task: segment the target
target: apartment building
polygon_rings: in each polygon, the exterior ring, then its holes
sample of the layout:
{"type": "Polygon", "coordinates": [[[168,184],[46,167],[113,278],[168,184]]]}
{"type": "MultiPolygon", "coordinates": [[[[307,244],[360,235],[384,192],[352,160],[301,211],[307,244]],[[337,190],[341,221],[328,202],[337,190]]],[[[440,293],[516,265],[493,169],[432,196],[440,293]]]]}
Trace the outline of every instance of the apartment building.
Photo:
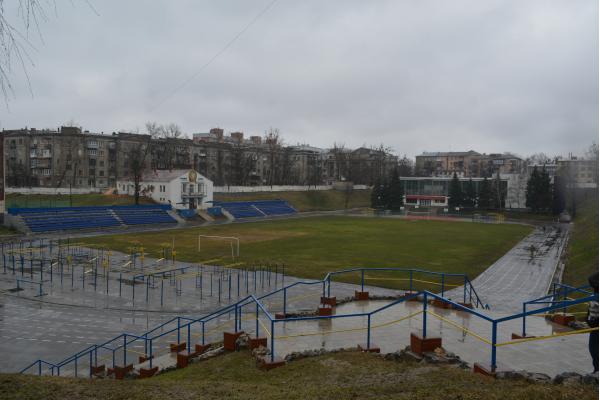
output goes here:
{"type": "Polygon", "coordinates": [[[1,132],[7,187],[81,188],[98,191],[116,188],[117,181],[129,178],[132,174],[133,165],[143,160],[143,170],[195,170],[212,181],[218,186],[230,185],[243,186],[268,185],[313,185],[330,184],[340,179],[370,185],[387,176],[398,163],[397,157],[381,150],[365,148],[345,151],[343,157],[334,156],[331,150],[304,145],[288,146],[270,143],[259,136],[244,137],[244,133],[237,131],[226,135],[222,128],[213,128],[207,133],[194,133],[192,139],[167,137],[153,138],[148,135],[116,132],[110,134],[94,133],[75,127],[61,127],[55,130],[46,129],[42,130],[31,129],[5,130],[1,132]]]}

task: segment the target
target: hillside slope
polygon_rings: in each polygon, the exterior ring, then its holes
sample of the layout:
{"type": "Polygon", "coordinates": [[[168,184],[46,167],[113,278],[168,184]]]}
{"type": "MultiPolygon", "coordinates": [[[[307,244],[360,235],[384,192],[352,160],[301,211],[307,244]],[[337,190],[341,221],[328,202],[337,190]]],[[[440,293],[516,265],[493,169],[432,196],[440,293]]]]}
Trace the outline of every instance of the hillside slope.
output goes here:
{"type": "Polygon", "coordinates": [[[98,380],[24,376],[20,375],[0,375],[0,398],[5,399],[185,399],[193,398],[210,399],[370,399],[392,398],[397,399],[484,399],[488,400],[521,399],[597,399],[597,386],[567,386],[548,384],[533,384],[522,381],[496,380],[450,366],[437,366],[407,362],[387,361],[375,355],[355,352],[339,353],[304,359],[293,362],[284,367],[265,372],[257,369],[248,352],[243,351],[238,353],[232,353],[149,379],[132,381],[98,380]]]}
{"type": "Polygon", "coordinates": [[[244,193],[214,193],[214,201],[239,201],[280,199],[288,201],[292,205],[301,212],[312,211],[318,211],[341,210],[346,208],[346,196],[348,200],[347,208],[365,208],[370,206],[370,190],[354,190],[347,196],[343,191],[329,190],[324,191],[310,190],[308,191],[266,192],[244,193]]]}

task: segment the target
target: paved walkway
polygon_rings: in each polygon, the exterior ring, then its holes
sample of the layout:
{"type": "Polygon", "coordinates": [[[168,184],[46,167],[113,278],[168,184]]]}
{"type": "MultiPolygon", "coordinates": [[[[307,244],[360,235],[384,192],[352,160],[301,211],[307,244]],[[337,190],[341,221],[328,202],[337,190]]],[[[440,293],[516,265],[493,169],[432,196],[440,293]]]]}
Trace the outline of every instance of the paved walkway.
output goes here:
{"type": "MultiPolygon", "coordinates": [[[[489,304],[494,311],[514,313],[522,311],[522,302],[546,295],[551,284],[559,259],[568,237],[570,227],[566,224],[555,226],[536,227],[535,231],[526,237],[485,271],[473,280],[472,283],[483,302],[489,304]]],[[[457,288],[447,293],[447,297],[458,298],[462,296],[462,288],[457,288]]]]}
{"type": "MultiPolygon", "coordinates": [[[[191,279],[180,296],[175,295],[173,286],[169,288],[170,306],[154,311],[105,309],[111,305],[126,308],[156,306],[156,291],[150,306],[136,296],[135,304],[129,296],[132,285],[123,286],[123,295],[119,296],[112,282],[108,295],[87,285],[71,287],[54,285],[43,301],[69,301],[70,307],[30,300],[36,289],[27,289],[26,300],[12,295],[2,296],[0,304],[0,371],[14,372],[40,357],[49,361],[57,361],[92,344],[99,344],[123,332],[139,334],[171,318],[174,312],[195,317],[237,300],[237,290],[232,298],[218,300],[208,295],[208,281],[203,282],[204,298],[198,299],[198,290],[191,279]]],[[[562,231],[538,228],[472,282],[480,296],[492,306],[490,316],[497,317],[520,311],[523,301],[546,294],[567,234],[564,226],[562,231]]],[[[498,364],[500,369],[521,369],[553,375],[565,371],[588,372],[591,363],[587,349],[587,335],[574,335],[537,342],[530,342],[502,347],[498,349],[498,364]]],[[[291,352],[310,349],[347,347],[366,342],[366,316],[330,320],[276,323],[275,354],[282,357],[291,352]]],[[[419,310],[423,306],[418,303],[402,303],[372,317],[372,325],[382,325],[374,329],[372,339],[385,352],[392,352],[408,346],[411,332],[419,332],[422,326],[422,313],[398,323],[389,323],[419,310]]],[[[428,315],[428,335],[442,335],[444,347],[471,363],[480,362],[489,366],[491,346],[447,323],[428,315]]],[[[294,287],[287,293],[288,311],[313,310],[318,306],[322,285],[294,287]]],[[[490,324],[477,317],[453,310],[431,309],[437,314],[485,338],[491,338],[490,324]]],[[[529,317],[528,334],[545,335],[566,329],[538,317],[529,317]]],[[[207,328],[207,342],[221,340],[223,330],[232,329],[232,316],[228,315],[212,322],[207,328]]],[[[336,314],[370,311],[387,303],[378,301],[352,302],[337,307],[336,314]]],[[[520,319],[500,325],[498,341],[510,341],[510,333],[520,331],[520,319]]],[[[357,286],[335,282],[332,295],[340,298],[352,295],[357,286]]],[[[168,353],[168,344],[176,341],[176,335],[172,334],[156,341],[156,354],[168,353]]],[[[135,343],[128,349],[127,360],[133,360],[144,352],[143,343],[135,343]]],[[[269,312],[281,311],[282,301],[281,294],[266,301],[269,312]]],[[[253,313],[245,314],[243,329],[253,334],[256,328],[253,313]]],[[[7,275],[0,277],[0,289],[14,286],[14,277],[7,275]]],[[[392,295],[399,291],[368,287],[371,294],[392,295]]],[[[462,297],[462,288],[457,288],[446,295],[457,299],[462,297]]],[[[197,343],[201,334],[196,328],[191,334],[191,343],[197,343]]],[[[282,283],[279,279],[278,284],[262,289],[258,293],[269,292],[282,283]]],[[[299,279],[287,276],[284,283],[288,284],[299,279]]],[[[110,353],[101,355],[110,366],[110,353]]],[[[85,360],[80,367],[85,371],[85,360]]],[[[263,326],[261,336],[265,334],[263,326]]]]}
{"type": "MultiPolygon", "coordinates": [[[[568,371],[584,374],[591,371],[591,358],[587,349],[587,333],[531,342],[511,344],[497,349],[497,370],[524,370],[543,373],[553,376],[568,371]]],[[[367,342],[367,317],[348,317],[326,320],[280,322],[275,324],[275,355],[282,358],[291,353],[319,349],[333,350],[341,347],[350,348],[367,342]]],[[[470,364],[477,362],[489,366],[491,362],[491,346],[472,334],[491,341],[491,323],[469,313],[430,307],[427,315],[428,337],[442,337],[442,345],[446,351],[453,352],[470,364]],[[465,331],[446,321],[465,327],[465,331]]],[[[422,333],[423,320],[422,303],[406,301],[371,316],[371,345],[380,347],[382,353],[388,353],[403,349],[410,344],[410,333],[422,333]],[[402,318],[417,313],[414,317],[407,319],[402,318]]],[[[561,333],[570,329],[552,323],[540,317],[529,317],[527,333],[540,336],[561,333]]],[[[157,343],[153,351],[156,356],[153,366],[163,369],[176,366],[176,357],[169,352],[168,343],[176,340],[174,334],[167,339],[157,343]]],[[[341,305],[336,308],[336,315],[370,312],[390,303],[386,301],[360,301],[341,305]]],[[[511,333],[520,331],[521,319],[503,322],[498,328],[498,343],[511,341],[511,333]]],[[[232,330],[232,320],[227,318],[214,323],[222,328],[211,333],[210,340],[217,341],[222,339],[222,330],[232,330]]],[[[256,335],[256,325],[253,313],[243,317],[242,329],[253,337],[256,335]]],[[[270,336],[266,328],[271,325],[266,318],[260,318],[259,335],[267,338],[270,347],[270,336]]],[[[497,318],[506,314],[488,311],[487,316],[497,318]]],[[[150,363],[146,362],[134,368],[148,368],[150,363]]],[[[192,333],[192,343],[196,343],[198,335],[192,333]]],[[[182,341],[186,340],[185,329],[182,341]]]]}

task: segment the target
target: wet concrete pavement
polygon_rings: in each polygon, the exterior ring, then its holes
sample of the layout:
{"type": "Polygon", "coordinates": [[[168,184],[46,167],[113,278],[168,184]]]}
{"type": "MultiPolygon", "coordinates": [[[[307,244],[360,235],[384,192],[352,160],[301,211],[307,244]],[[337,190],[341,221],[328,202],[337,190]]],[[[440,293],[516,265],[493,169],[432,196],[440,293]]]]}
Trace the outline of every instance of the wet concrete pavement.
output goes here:
{"type": "MultiPolygon", "coordinates": [[[[10,271],[0,276],[0,316],[0,354],[0,372],[15,372],[38,358],[56,362],[90,345],[101,343],[124,332],[139,335],[176,315],[185,315],[196,318],[253,293],[259,295],[270,292],[284,284],[282,275],[270,274],[270,284],[263,276],[254,289],[254,276],[225,275],[214,267],[208,266],[203,269],[204,280],[199,290],[196,276],[177,283],[163,279],[163,305],[159,302],[158,286],[135,285],[135,296],[132,285],[118,285],[117,275],[103,276],[92,286],[89,271],[76,269],[70,286],[70,275],[63,277],[63,284],[44,284],[45,296],[37,297],[35,285],[15,294],[6,291],[15,287],[15,278],[10,271]],[[221,285],[221,299],[217,295],[218,280],[221,285]],[[146,291],[150,294],[147,303],[145,297],[146,291]],[[104,290],[107,281],[109,290],[104,290]]],[[[472,282],[479,293],[493,308],[487,314],[501,316],[520,311],[523,301],[546,294],[567,233],[538,229],[472,282]],[[532,244],[536,252],[530,251],[532,244]]],[[[589,372],[591,362],[587,348],[587,334],[512,345],[498,348],[498,365],[500,369],[524,369],[553,375],[564,371],[589,372]]],[[[282,357],[291,352],[311,349],[349,347],[366,342],[366,316],[322,321],[280,322],[275,324],[275,354],[282,357]]],[[[372,342],[377,344],[383,352],[392,352],[408,346],[411,332],[420,332],[422,324],[421,304],[410,302],[395,306],[372,317],[372,342]],[[393,322],[413,313],[419,314],[399,322],[393,322]]],[[[428,313],[428,335],[442,335],[445,349],[456,353],[469,362],[490,363],[491,346],[428,313]]],[[[315,310],[322,292],[322,284],[291,288],[287,294],[287,311],[315,310]]],[[[484,338],[490,339],[491,324],[471,315],[451,310],[431,309],[435,313],[484,338]]],[[[222,330],[231,330],[233,326],[232,315],[226,315],[212,322],[205,333],[206,342],[222,340],[222,330]]],[[[528,317],[528,334],[546,335],[565,329],[538,317],[528,317]]],[[[382,301],[344,303],[335,310],[337,314],[361,312],[383,306],[382,301]]],[[[153,343],[154,355],[169,354],[169,344],[177,341],[177,335],[172,333],[153,343]]],[[[520,331],[520,319],[500,324],[499,342],[508,341],[511,333],[520,331]]],[[[352,296],[359,286],[335,282],[332,295],[341,298],[352,296]]],[[[142,340],[130,345],[126,354],[128,362],[147,352],[142,340]]],[[[265,303],[271,313],[280,312],[284,306],[281,293],[268,298],[265,303]]],[[[253,313],[246,313],[243,319],[243,329],[254,334],[256,324],[253,313]]],[[[398,295],[401,291],[366,287],[374,295],[398,295]]],[[[191,343],[198,343],[202,335],[196,326],[190,334],[191,343]]],[[[115,267],[127,261],[126,255],[116,253],[113,259],[115,267]]],[[[112,363],[110,351],[103,351],[99,359],[108,365],[112,363]]],[[[457,299],[462,298],[462,288],[456,288],[445,295],[457,299]]],[[[270,324],[263,316],[260,327],[262,336],[270,324]]],[[[115,363],[123,362],[122,352],[116,351],[115,363]]],[[[285,276],[285,284],[296,282],[297,278],[285,276]]],[[[84,371],[86,361],[82,360],[79,367],[84,371]]],[[[188,263],[177,263],[178,267],[192,265],[188,263]]],[[[147,266],[155,261],[147,258],[147,266]]],[[[186,337],[188,332],[179,332],[186,337]]]]}
{"type": "MultiPolygon", "coordinates": [[[[522,311],[523,302],[543,296],[547,294],[569,234],[569,225],[562,224],[558,227],[537,227],[534,232],[529,235],[477,277],[471,281],[477,292],[484,302],[489,304],[493,310],[514,313],[522,311]]],[[[462,288],[457,288],[446,293],[448,297],[455,298],[462,295],[462,288]]]]}

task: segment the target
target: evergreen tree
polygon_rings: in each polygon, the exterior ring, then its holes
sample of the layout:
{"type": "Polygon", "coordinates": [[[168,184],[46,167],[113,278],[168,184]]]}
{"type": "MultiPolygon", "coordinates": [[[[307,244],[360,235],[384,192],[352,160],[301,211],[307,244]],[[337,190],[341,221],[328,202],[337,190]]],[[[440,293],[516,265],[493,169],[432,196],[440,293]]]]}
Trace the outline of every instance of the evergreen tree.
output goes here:
{"type": "Polygon", "coordinates": [[[385,197],[386,191],[386,187],[379,182],[374,185],[372,190],[371,197],[371,207],[375,209],[381,209],[385,207],[386,203],[385,197]]]}
{"type": "Polygon", "coordinates": [[[400,182],[399,172],[397,168],[395,168],[392,173],[391,177],[386,189],[386,193],[385,198],[387,209],[394,211],[399,211],[403,204],[403,188],[401,180],[400,182]]]}
{"type": "Polygon", "coordinates": [[[549,175],[544,167],[540,173],[535,166],[527,183],[526,196],[526,206],[530,208],[534,212],[542,212],[551,210],[552,208],[553,199],[552,186],[549,175]]]}
{"type": "Polygon", "coordinates": [[[537,197],[537,189],[539,186],[539,173],[536,166],[534,168],[527,183],[526,190],[526,207],[530,208],[534,212],[538,210],[537,197]]]}
{"type": "Polygon", "coordinates": [[[450,186],[448,189],[448,195],[449,197],[448,202],[448,206],[452,212],[456,207],[460,207],[464,204],[462,187],[460,185],[460,181],[457,176],[455,172],[450,182],[450,186]]]}
{"type": "Polygon", "coordinates": [[[477,203],[477,194],[475,188],[475,186],[471,178],[470,178],[468,182],[467,182],[464,199],[464,206],[469,208],[473,208],[476,207],[477,203]]]}
{"type": "Polygon", "coordinates": [[[506,188],[502,184],[499,171],[498,171],[494,180],[492,180],[491,189],[491,198],[490,205],[495,209],[503,209],[505,205],[506,192],[506,188]]]}
{"type": "Polygon", "coordinates": [[[455,210],[456,207],[461,207],[464,201],[463,198],[463,193],[461,185],[456,173],[454,173],[453,177],[450,183],[449,190],[449,195],[448,204],[451,211],[455,210]]]}
{"type": "Polygon", "coordinates": [[[490,183],[486,176],[480,185],[478,197],[478,208],[484,209],[488,209],[490,206],[491,190],[490,183]]]}
{"type": "Polygon", "coordinates": [[[552,186],[552,214],[556,215],[560,214],[565,209],[566,205],[566,200],[565,196],[566,192],[566,187],[563,178],[559,175],[554,176],[554,183],[552,186]]]}
{"type": "Polygon", "coordinates": [[[552,185],[550,177],[544,166],[540,175],[539,186],[538,190],[539,202],[539,210],[546,212],[551,211],[552,207],[552,185]]]}

